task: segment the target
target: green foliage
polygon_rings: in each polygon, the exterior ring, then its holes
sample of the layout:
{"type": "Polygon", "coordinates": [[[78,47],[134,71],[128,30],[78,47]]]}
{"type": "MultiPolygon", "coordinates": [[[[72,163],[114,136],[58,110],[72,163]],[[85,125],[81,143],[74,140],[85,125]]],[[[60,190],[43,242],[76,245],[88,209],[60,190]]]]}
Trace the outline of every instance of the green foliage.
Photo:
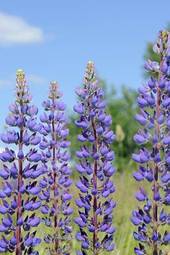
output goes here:
{"type": "Polygon", "coordinates": [[[144,56],[144,59],[148,60],[149,59],[157,62],[160,61],[160,57],[153,51],[153,43],[149,42],[147,45],[146,50],[146,52],[144,56]]]}
{"type": "Polygon", "coordinates": [[[113,96],[107,96],[108,110],[112,117],[112,130],[116,133],[117,137],[115,143],[113,144],[113,148],[115,152],[116,156],[116,161],[118,170],[123,170],[123,168],[129,161],[131,157],[131,154],[135,151],[136,147],[136,146],[133,140],[133,136],[137,129],[137,124],[135,120],[134,119],[134,115],[137,113],[136,98],[137,95],[135,91],[126,87],[122,87],[121,95],[119,98],[115,93],[111,95],[113,96]]]}

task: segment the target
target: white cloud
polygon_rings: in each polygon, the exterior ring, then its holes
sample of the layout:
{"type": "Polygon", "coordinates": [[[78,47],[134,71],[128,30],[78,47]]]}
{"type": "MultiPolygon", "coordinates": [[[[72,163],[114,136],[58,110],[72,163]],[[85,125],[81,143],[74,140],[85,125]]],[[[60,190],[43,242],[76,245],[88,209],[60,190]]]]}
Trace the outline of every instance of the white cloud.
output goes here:
{"type": "Polygon", "coordinates": [[[11,86],[12,82],[12,80],[2,79],[0,81],[0,87],[3,87],[6,86],[4,87],[11,86]]]}
{"type": "Polygon", "coordinates": [[[44,84],[46,82],[44,78],[38,75],[34,74],[29,74],[31,75],[27,75],[28,81],[30,84],[32,84],[30,83],[37,85],[35,84],[39,85],[44,84]]]}
{"type": "Polygon", "coordinates": [[[22,43],[22,44],[29,43],[35,43],[42,42],[44,39],[44,34],[41,28],[33,26],[27,23],[23,18],[7,14],[0,12],[0,44],[5,45],[17,44],[22,43]]]}

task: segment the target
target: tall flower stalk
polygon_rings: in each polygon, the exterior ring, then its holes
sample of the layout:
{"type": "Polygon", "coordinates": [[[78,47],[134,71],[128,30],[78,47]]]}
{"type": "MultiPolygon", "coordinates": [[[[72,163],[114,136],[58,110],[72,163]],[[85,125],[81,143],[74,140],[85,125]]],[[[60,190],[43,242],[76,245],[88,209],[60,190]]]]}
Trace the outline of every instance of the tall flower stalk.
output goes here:
{"type": "Polygon", "coordinates": [[[38,197],[41,190],[41,188],[36,178],[45,172],[46,169],[42,166],[38,166],[41,156],[36,149],[36,145],[40,142],[40,138],[36,131],[39,131],[39,126],[36,122],[36,115],[38,111],[37,107],[31,104],[31,99],[25,79],[25,73],[21,70],[17,70],[16,89],[16,102],[10,106],[10,113],[6,119],[7,131],[0,136],[3,143],[8,144],[4,151],[0,155],[0,159],[2,166],[0,173],[0,177],[2,182],[2,187],[0,191],[0,213],[2,216],[0,227],[1,236],[0,243],[0,252],[9,252],[17,254],[15,255],[28,254],[40,254],[34,250],[34,247],[40,243],[40,238],[36,237],[36,228],[40,222],[40,218],[36,216],[36,210],[41,206],[41,202],[38,197]]]}
{"type": "Polygon", "coordinates": [[[79,119],[74,123],[79,127],[81,132],[78,136],[78,141],[82,144],[79,151],[75,152],[79,163],[75,166],[79,174],[79,180],[76,185],[79,191],[79,198],[76,199],[76,203],[78,207],[79,215],[75,220],[75,222],[78,226],[79,230],[76,235],[77,240],[81,242],[81,249],[76,253],[79,255],[87,255],[91,254],[96,255],[103,254],[103,251],[111,251],[114,249],[113,236],[115,229],[112,224],[113,218],[113,208],[116,206],[112,199],[112,194],[115,190],[112,180],[112,176],[115,171],[115,169],[112,164],[114,158],[114,154],[110,147],[115,137],[114,133],[109,129],[112,121],[111,116],[106,114],[105,107],[104,94],[103,90],[99,86],[95,76],[94,65],[92,62],[88,62],[85,74],[83,87],[77,90],[77,93],[79,101],[74,107],[74,111],[79,114],[79,119]]]}
{"type": "Polygon", "coordinates": [[[148,60],[144,67],[152,74],[149,80],[143,87],[139,89],[138,104],[140,108],[140,113],[136,115],[136,119],[142,127],[134,137],[135,142],[141,146],[140,151],[132,156],[133,160],[139,164],[138,171],[134,173],[134,178],[138,181],[147,180],[150,184],[150,192],[147,193],[143,186],[139,190],[136,194],[136,199],[143,204],[137,210],[133,211],[131,221],[137,226],[137,230],[134,234],[134,238],[139,242],[139,247],[135,247],[135,253],[139,255],[146,254],[158,255],[163,254],[164,246],[170,243],[170,232],[168,232],[168,224],[170,224],[170,215],[166,209],[170,204],[170,33],[165,31],[159,33],[158,39],[153,49],[158,54],[160,61],[158,62],[148,60]]]}
{"type": "Polygon", "coordinates": [[[40,131],[43,136],[42,142],[40,144],[40,148],[42,151],[42,157],[46,157],[46,163],[48,168],[48,172],[46,177],[44,177],[44,187],[46,187],[46,191],[42,194],[44,201],[41,211],[44,215],[43,219],[46,225],[46,226],[50,227],[50,233],[46,235],[44,239],[47,244],[46,247],[49,253],[49,254],[62,255],[69,255],[71,246],[71,234],[72,230],[71,223],[71,215],[73,210],[70,206],[70,201],[72,197],[69,190],[72,182],[70,178],[71,172],[68,163],[70,158],[68,150],[70,143],[67,139],[69,132],[67,125],[67,121],[65,115],[65,107],[64,103],[60,100],[61,96],[56,82],[51,82],[49,96],[48,100],[43,102],[44,112],[40,117],[42,124],[41,130],[40,131]]]}

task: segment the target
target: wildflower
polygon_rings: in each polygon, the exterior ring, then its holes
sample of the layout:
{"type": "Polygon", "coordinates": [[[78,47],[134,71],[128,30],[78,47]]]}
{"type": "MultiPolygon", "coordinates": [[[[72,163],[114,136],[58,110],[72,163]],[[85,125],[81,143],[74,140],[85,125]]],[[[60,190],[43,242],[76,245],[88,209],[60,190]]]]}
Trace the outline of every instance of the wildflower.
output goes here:
{"type": "Polygon", "coordinates": [[[81,249],[76,253],[79,255],[91,254],[96,255],[101,251],[112,251],[114,247],[113,237],[115,230],[112,224],[113,216],[113,210],[115,206],[115,202],[113,202],[111,197],[115,190],[115,188],[112,182],[111,178],[115,171],[115,169],[112,162],[114,158],[114,154],[110,147],[115,138],[114,132],[110,130],[111,121],[111,116],[106,114],[105,108],[106,104],[103,98],[104,97],[104,93],[97,83],[94,70],[94,64],[89,61],[85,74],[83,87],[77,90],[79,101],[75,107],[74,105],[74,110],[79,116],[75,123],[81,130],[81,134],[78,135],[78,139],[81,144],[80,150],[75,153],[79,162],[75,167],[80,175],[79,180],[76,185],[79,191],[79,198],[76,199],[76,203],[79,211],[79,217],[75,219],[75,223],[79,226],[79,230],[76,235],[77,240],[81,242],[81,249]]]}
{"type": "Polygon", "coordinates": [[[0,153],[0,160],[2,164],[2,168],[0,176],[2,183],[2,187],[0,193],[0,214],[2,214],[0,228],[1,235],[0,244],[0,252],[13,252],[17,255],[26,254],[38,254],[34,247],[38,245],[41,241],[41,239],[37,237],[36,229],[40,222],[40,219],[37,215],[36,211],[41,205],[38,195],[41,190],[39,184],[34,175],[38,170],[40,175],[44,174],[45,168],[39,168],[38,163],[41,159],[41,157],[37,149],[37,141],[41,141],[37,132],[39,129],[39,125],[36,120],[36,115],[38,111],[37,107],[31,104],[31,99],[25,79],[25,73],[21,70],[17,70],[16,99],[15,103],[10,106],[10,113],[6,119],[6,123],[8,127],[5,133],[1,135],[1,141],[7,145],[4,151],[0,153]]]}
{"type": "Polygon", "coordinates": [[[133,160],[139,164],[139,170],[133,174],[136,181],[147,180],[151,185],[151,196],[142,187],[136,194],[136,199],[142,203],[142,206],[133,212],[131,220],[138,228],[137,232],[134,232],[134,237],[139,243],[139,247],[135,247],[135,254],[148,254],[148,250],[154,255],[162,254],[163,250],[163,245],[166,245],[170,243],[169,237],[170,233],[166,231],[166,228],[161,226],[168,224],[168,219],[170,215],[163,213],[169,205],[170,188],[169,190],[170,170],[170,128],[169,124],[170,116],[170,93],[169,89],[170,75],[170,58],[169,54],[170,44],[170,33],[165,31],[166,32],[160,32],[157,43],[154,46],[154,50],[160,57],[160,62],[156,63],[149,60],[145,66],[147,70],[152,71],[153,75],[144,87],[139,90],[138,104],[140,108],[140,113],[136,115],[136,119],[143,127],[134,137],[135,142],[141,146],[139,153],[132,155],[133,160]]]}
{"type": "Polygon", "coordinates": [[[70,168],[68,164],[70,158],[68,150],[70,143],[67,139],[69,132],[67,126],[67,122],[64,111],[65,111],[65,104],[60,101],[61,95],[58,90],[58,86],[56,82],[51,82],[49,96],[48,100],[43,102],[44,112],[40,117],[41,123],[42,123],[40,133],[44,136],[39,146],[42,151],[42,156],[44,159],[48,168],[47,176],[44,177],[41,184],[45,188],[41,198],[43,201],[41,211],[43,215],[43,219],[47,227],[50,227],[50,234],[46,235],[44,239],[46,243],[46,247],[49,251],[50,254],[58,254],[66,255],[70,254],[71,234],[72,230],[71,223],[71,215],[73,211],[70,204],[72,197],[69,190],[72,183],[70,178],[71,172],[70,168]],[[47,245],[52,244],[52,246],[47,245]]]}

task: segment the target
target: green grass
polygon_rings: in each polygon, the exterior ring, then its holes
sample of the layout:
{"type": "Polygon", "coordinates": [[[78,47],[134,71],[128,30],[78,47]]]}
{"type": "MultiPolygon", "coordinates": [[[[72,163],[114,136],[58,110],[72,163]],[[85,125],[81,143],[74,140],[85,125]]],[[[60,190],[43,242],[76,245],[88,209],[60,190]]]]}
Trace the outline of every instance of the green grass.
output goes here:
{"type": "Polygon", "coordinates": [[[115,237],[116,249],[114,254],[126,254],[128,255],[133,254],[134,245],[135,245],[132,233],[133,233],[133,226],[130,221],[131,213],[131,212],[136,206],[136,202],[134,198],[134,194],[136,190],[136,184],[131,176],[131,173],[127,173],[125,172],[116,176],[115,177],[115,182],[116,188],[115,199],[117,202],[117,206],[114,211],[115,215],[114,220],[116,226],[117,232],[116,230],[115,237]]]}

